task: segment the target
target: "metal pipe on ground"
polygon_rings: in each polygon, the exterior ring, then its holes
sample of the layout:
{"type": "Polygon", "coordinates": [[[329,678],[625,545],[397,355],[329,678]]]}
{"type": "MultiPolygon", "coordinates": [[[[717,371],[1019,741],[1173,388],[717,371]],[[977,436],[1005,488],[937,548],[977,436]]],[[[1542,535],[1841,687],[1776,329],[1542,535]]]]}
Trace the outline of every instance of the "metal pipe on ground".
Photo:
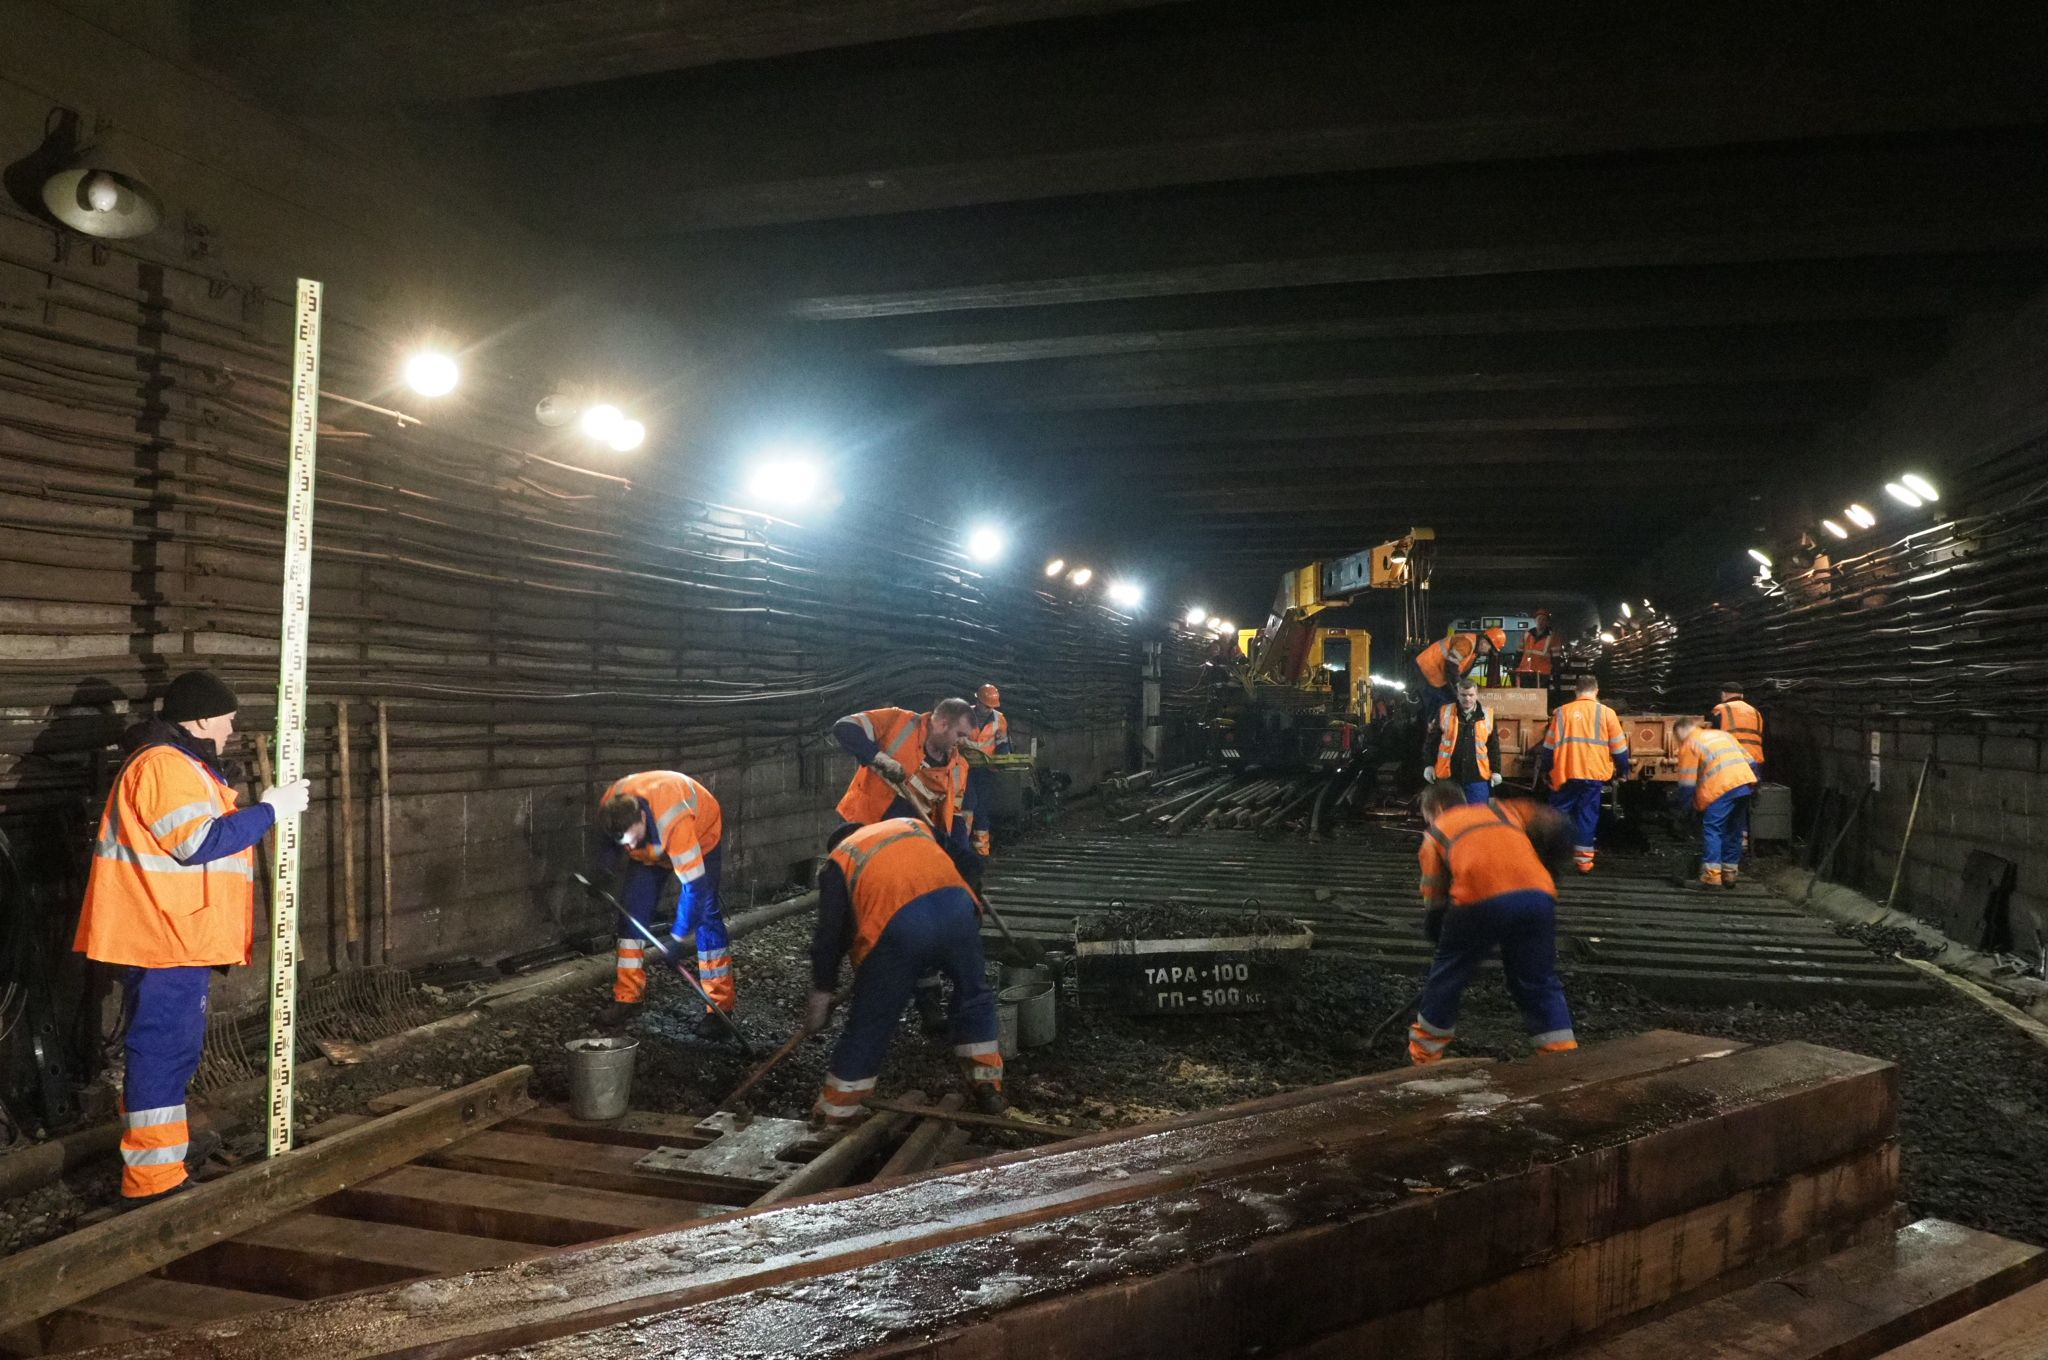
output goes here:
{"type": "MultiPolygon", "coordinates": [[[[900,1112],[876,1112],[844,1134],[825,1151],[754,1201],[753,1207],[760,1207],[836,1188],[847,1183],[859,1168],[880,1151],[913,1116],[900,1112]]],[[[914,1097],[920,1105],[924,1101],[923,1092],[905,1092],[906,1100],[914,1097]]]]}
{"type": "Polygon", "coordinates": [[[1167,820],[1165,829],[1168,834],[1178,835],[1184,832],[1189,822],[1198,814],[1206,810],[1209,806],[1227,787],[1227,783],[1219,782],[1167,820]]]}

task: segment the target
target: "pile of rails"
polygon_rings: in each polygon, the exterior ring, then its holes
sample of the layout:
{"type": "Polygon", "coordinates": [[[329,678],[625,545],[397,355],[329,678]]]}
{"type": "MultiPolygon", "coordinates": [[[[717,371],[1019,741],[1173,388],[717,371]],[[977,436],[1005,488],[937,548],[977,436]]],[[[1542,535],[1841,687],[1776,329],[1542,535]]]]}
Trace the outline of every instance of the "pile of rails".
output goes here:
{"type": "Polygon", "coordinates": [[[725,1360],[738,1340],[755,1360],[1092,1354],[1138,1360],[1214,1360],[1254,1353],[1286,1360],[1361,1353],[1508,1360],[1599,1337],[1602,1355],[1769,1354],[1789,1360],[1848,1355],[1987,1354],[1986,1346],[1941,1349],[1963,1328],[1993,1338],[2048,1311],[2041,1250],[1932,1221],[1895,1228],[1897,1073],[1885,1063],[1799,1043],[1758,1048],[1660,1031],[1544,1061],[1509,1065],[1455,1059],[1427,1073],[1385,1073],[804,1203],[788,1203],[402,1288],[337,1297],[104,1352],[105,1360],[267,1360],[294,1354],[341,1360],[517,1354],[535,1360],[651,1355],[725,1360]]]}
{"type": "Polygon", "coordinates": [[[1146,771],[1105,780],[1105,792],[1120,805],[1138,800],[1143,805],[1117,816],[1117,824],[1127,829],[1179,834],[1196,827],[1278,830],[1299,823],[1312,834],[1320,833],[1327,815],[1351,804],[1369,783],[1357,770],[1244,777],[1233,771],[1197,764],[1162,772],[1146,771]]]}

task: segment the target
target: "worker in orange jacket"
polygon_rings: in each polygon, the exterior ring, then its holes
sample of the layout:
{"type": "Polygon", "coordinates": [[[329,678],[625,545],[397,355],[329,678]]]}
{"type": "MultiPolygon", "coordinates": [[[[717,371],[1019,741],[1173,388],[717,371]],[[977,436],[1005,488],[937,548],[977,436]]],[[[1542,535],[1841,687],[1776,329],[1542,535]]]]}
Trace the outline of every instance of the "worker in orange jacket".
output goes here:
{"type": "Polygon", "coordinates": [[[992,850],[991,803],[997,773],[987,765],[975,763],[975,753],[984,758],[1009,754],[1012,750],[1007,716],[1001,711],[1001,693],[994,683],[986,683],[978,689],[970,717],[970,728],[960,747],[968,763],[965,805],[971,843],[977,854],[987,859],[992,850]]]}
{"type": "Polygon", "coordinates": [[[1453,1039],[1462,995],[1480,965],[1498,948],[1505,982],[1536,1048],[1545,1053],[1577,1048],[1570,1012],[1555,964],[1555,883],[1544,859],[1561,853],[1567,831],[1559,814],[1526,799],[1467,804],[1459,785],[1444,779],[1423,791],[1421,806],[1426,828],[1419,855],[1426,935],[1437,947],[1409,1034],[1409,1055],[1414,1064],[1439,1062],[1453,1039]]]}
{"type": "MultiPolygon", "coordinates": [[[[722,868],[722,808],[707,786],[680,772],[657,770],[627,775],[612,783],[600,801],[600,821],[609,854],[621,863],[621,903],[636,922],[651,930],[663,889],[671,876],[677,884],[677,904],[670,933],[678,948],[694,937],[698,981],[717,1008],[730,1017],[736,1009],[736,985],[729,937],[720,904],[722,868]]],[[[613,1000],[599,1013],[600,1024],[624,1025],[641,1011],[647,994],[646,938],[623,934],[617,937],[613,1000]]],[[[697,1022],[700,1037],[724,1039],[731,1031],[730,1025],[708,1010],[697,1022]]]]}
{"type": "Polygon", "coordinates": [[[1519,684],[1525,687],[1548,687],[1553,670],[1553,646],[1555,641],[1550,612],[1546,609],[1538,608],[1534,616],[1535,626],[1524,638],[1516,669],[1519,684]]]}
{"type": "Polygon", "coordinates": [[[1432,716],[1454,699],[1453,685],[1469,673],[1478,661],[1506,648],[1505,629],[1494,627],[1479,633],[1454,633],[1429,645],[1416,655],[1414,664],[1423,685],[1417,697],[1423,713],[1432,716]]]}
{"type": "Polygon", "coordinates": [[[1006,1109],[994,994],[987,983],[975,886],[980,875],[981,858],[958,844],[943,847],[924,820],[898,817],[863,826],[843,825],[834,833],[819,881],[819,908],[811,945],[812,981],[803,1024],[810,1033],[822,1030],[830,1018],[841,959],[851,955],[855,971],[847,1021],[829,1062],[823,1088],[812,1112],[814,1121],[831,1127],[850,1123],[862,1114],[862,1102],[874,1092],[893,1032],[920,977],[938,970],[952,981],[951,1041],[976,1110],[997,1115],[1006,1109]]]}
{"type": "Polygon", "coordinates": [[[1700,815],[1702,836],[1702,869],[1698,885],[1703,888],[1736,886],[1747,832],[1750,804],[1758,778],[1747,752],[1732,733],[1709,728],[1690,714],[1674,724],[1674,735],[1681,743],[1675,798],[1688,803],[1700,815]]]}
{"type": "Polygon", "coordinates": [[[1576,698],[1553,711],[1543,744],[1536,757],[1535,779],[1539,788],[1548,777],[1550,805],[1566,815],[1575,827],[1574,865],[1581,874],[1594,871],[1602,791],[1610,781],[1628,775],[1631,757],[1628,740],[1616,712],[1599,702],[1598,680],[1587,674],[1576,681],[1576,698]]]}
{"type": "Polygon", "coordinates": [[[215,1134],[192,1135],[185,1101],[204,1046],[211,970],[251,962],[254,935],[255,846],[279,819],[300,816],[309,804],[307,780],[264,789],[257,804],[241,809],[221,752],[233,735],[239,698],[227,684],[206,671],[191,671],[172,680],[156,717],[136,725],[123,738],[124,760],[101,820],[73,949],[121,970],[125,1013],[121,1195],[127,1208],[183,1191],[191,1173],[220,1142],[215,1134]]]}
{"type": "Polygon", "coordinates": [[[1734,736],[1744,749],[1760,781],[1763,775],[1764,749],[1763,737],[1764,725],[1760,712],[1745,700],[1742,686],[1735,682],[1726,682],[1720,688],[1720,701],[1712,711],[1713,727],[1734,736]]]}

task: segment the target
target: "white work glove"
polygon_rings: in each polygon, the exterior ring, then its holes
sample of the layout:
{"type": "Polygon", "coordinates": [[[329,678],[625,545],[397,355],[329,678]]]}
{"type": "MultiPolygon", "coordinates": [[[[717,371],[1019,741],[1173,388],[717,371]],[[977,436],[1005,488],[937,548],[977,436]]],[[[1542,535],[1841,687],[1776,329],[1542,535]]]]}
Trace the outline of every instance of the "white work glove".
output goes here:
{"type": "Polygon", "coordinates": [[[307,810],[310,799],[310,781],[303,778],[284,785],[273,786],[264,790],[260,796],[260,802],[271,806],[277,819],[299,816],[307,810]]]}
{"type": "Polygon", "coordinates": [[[1503,775],[1497,772],[1490,776],[1490,786],[1497,787],[1502,783],[1503,775]]]}
{"type": "Polygon", "coordinates": [[[1426,784],[1432,784],[1436,781],[1437,777],[1432,767],[1425,767],[1422,776],[1426,784]]]}
{"type": "Polygon", "coordinates": [[[823,1031],[828,1024],[834,1001],[833,993],[816,990],[812,990],[808,993],[803,1023],[805,1034],[814,1034],[823,1031]]]}
{"type": "Polygon", "coordinates": [[[905,777],[905,770],[901,763],[886,753],[877,753],[870,763],[870,767],[887,780],[893,783],[901,783],[905,777]]]}

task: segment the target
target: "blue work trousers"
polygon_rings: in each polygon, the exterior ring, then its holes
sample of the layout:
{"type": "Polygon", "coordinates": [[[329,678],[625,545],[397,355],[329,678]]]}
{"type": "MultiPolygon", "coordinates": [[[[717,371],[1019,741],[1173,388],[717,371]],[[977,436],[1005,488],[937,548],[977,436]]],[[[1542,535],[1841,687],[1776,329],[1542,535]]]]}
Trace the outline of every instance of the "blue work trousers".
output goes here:
{"type": "Polygon", "coordinates": [[[1564,815],[1573,825],[1575,852],[1589,864],[1596,846],[1604,781],[1573,779],[1552,790],[1548,796],[1549,805],[1564,815]]]}
{"type": "Polygon", "coordinates": [[[127,1019],[122,1107],[124,1128],[120,1148],[123,1163],[122,1194],[129,1198],[143,1198],[173,1190],[187,1179],[185,1160],[190,1149],[186,1093],[201,1060],[206,1029],[211,970],[203,966],[155,968],[130,967],[121,975],[127,1019]]]}
{"type": "Polygon", "coordinates": [[[1492,799],[1492,787],[1489,781],[1483,780],[1462,785],[1467,803],[1474,805],[1484,805],[1492,799]]]}
{"type": "MultiPolygon", "coordinates": [[[[731,1010],[736,999],[729,938],[720,903],[722,844],[704,853],[702,878],[679,887],[677,914],[670,931],[672,950],[678,952],[694,934],[698,980],[722,1009],[731,1010]]],[[[674,875],[670,868],[628,861],[620,899],[631,918],[651,930],[664,886],[674,875]]],[[[623,958],[628,937],[620,936],[623,958]]]]}
{"type": "Polygon", "coordinates": [[[1508,992],[1521,1013],[1527,1031],[1539,1048],[1555,1049],[1574,1046],[1572,1021],[1556,966],[1555,898],[1548,893],[1532,890],[1505,894],[1448,910],[1418,1009],[1418,1024],[1410,1034],[1438,1057],[1454,1035],[1462,995],[1480,965],[1498,948],[1508,992]]]}
{"type": "Polygon", "coordinates": [[[1703,870],[1739,870],[1745,847],[1753,786],[1744,785],[1723,794],[1701,811],[1703,870]]]}
{"type": "Polygon", "coordinates": [[[921,976],[937,971],[952,982],[951,1041],[956,1049],[996,1042],[998,1031],[995,997],[986,979],[979,920],[972,897],[964,888],[941,888],[912,899],[891,918],[871,951],[857,966],[845,1024],[827,1070],[841,1083],[860,1083],[879,1075],[891,1038],[921,976]]]}

